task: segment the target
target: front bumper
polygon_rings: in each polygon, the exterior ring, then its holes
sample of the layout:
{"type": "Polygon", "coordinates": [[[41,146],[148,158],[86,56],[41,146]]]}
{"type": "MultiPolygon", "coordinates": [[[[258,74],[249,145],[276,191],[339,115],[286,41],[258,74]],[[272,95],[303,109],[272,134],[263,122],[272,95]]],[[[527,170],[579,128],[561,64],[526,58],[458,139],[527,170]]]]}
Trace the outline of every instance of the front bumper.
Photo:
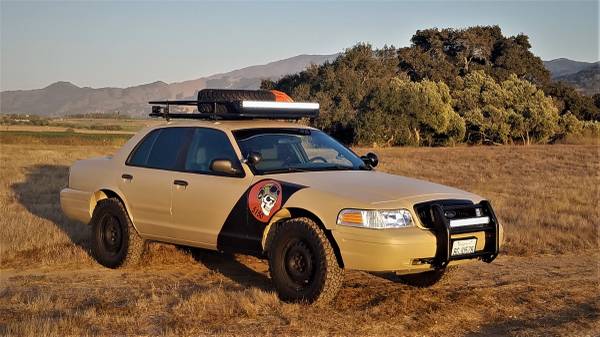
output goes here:
{"type": "Polygon", "coordinates": [[[432,209],[436,220],[432,229],[417,227],[378,230],[341,226],[337,225],[332,234],[339,248],[345,269],[352,269],[378,272],[387,271],[395,271],[403,273],[419,272],[480,259],[490,263],[497,255],[503,239],[503,230],[487,201],[483,201],[479,204],[454,206],[454,211],[459,207],[464,209],[479,207],[490,211],[490,224],[486,226],[481,225],[456,228],[450,228],[449,221],[445,216],[439,216],[440,210],[442,215],[451,208],[433,204],[432,209]],[[457,239],[474,238],[478,239],[474,253],[460,256],[451,256],[452,242],[457,239]]]}

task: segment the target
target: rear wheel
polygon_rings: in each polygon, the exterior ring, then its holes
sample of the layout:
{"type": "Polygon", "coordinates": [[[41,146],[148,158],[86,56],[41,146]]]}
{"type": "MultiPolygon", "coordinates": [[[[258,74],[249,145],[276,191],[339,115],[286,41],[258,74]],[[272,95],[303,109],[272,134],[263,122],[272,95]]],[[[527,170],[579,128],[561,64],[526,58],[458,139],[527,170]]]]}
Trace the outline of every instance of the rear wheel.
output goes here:
{"type": "Polygon", "coordinates": [[[124,207],[120,201],[113,198],[100,200],[96,206],[91,220],[92,230],[92,252],[97,261],[104,266],[114,268],[134,266],[138,264],[144,251],[145,241],[139,236],[132,223],[124,207]]]}
{"type": "Polygon", "coordinates": [[[308,218],[296,218],[287,221],[277,226],[273,235],[268,254],[271,277],[280,298],[285,301],[324,304],[329,302],[337,295],[343,280],[343,270],[339,265],[332,247],[329,241],[323,232],[314,221],[308,218]]]}

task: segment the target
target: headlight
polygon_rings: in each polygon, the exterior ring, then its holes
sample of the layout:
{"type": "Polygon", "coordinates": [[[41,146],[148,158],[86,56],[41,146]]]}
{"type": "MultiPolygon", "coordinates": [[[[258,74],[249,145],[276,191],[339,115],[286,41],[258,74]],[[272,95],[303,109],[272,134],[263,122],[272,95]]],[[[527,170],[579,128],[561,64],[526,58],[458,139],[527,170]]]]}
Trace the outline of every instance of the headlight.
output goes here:
{"type": "Polygon", "coordinates": [[[409,211],[405,209],[387,210],[369,210],[345,209],[339,213],[337,220],[337,225],[342,225],[360,227],[375,229],[398,228],[408,227],[413,225],[412,217],[409,211]]]}

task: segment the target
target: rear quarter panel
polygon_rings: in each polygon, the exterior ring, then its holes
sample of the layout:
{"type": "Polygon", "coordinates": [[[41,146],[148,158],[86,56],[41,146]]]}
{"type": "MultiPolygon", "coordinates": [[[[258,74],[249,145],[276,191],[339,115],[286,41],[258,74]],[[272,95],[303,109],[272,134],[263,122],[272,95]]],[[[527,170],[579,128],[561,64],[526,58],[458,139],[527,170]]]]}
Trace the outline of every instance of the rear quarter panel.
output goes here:
{"type": "Polygon", "coordinates": [[[141,139],[150,131],[155,128],[151,127],[145,129],[134,136],[121,148],[112,156],[94,158],[76,161],[70,168],[68,187],[62,190],[60,197],[62,210],[68,217],[88,224],[91,219],[93,211],[98,201],[108,197],[104,191],[111,191],[120,197],[124,204],[127,210],[129,210],[129,205],[118,185],[123,166],[129,154],[141,139]]]}

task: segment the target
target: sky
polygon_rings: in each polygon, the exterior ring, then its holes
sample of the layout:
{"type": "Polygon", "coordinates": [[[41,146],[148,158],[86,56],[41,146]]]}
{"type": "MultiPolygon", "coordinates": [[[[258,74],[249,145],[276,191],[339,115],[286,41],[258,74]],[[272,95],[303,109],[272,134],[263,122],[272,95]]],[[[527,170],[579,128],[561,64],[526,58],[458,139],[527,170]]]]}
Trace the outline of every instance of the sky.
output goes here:
{"type": "Polygon", "coordinates": [[[154,2],[146,1],[124,2],[15,2],[0,0],[0,90],[10,90],[42,88],[56,81],[69,81],[79,86],[102,87],[124,87],[157,81],[174,82],[192,79],[303,54],[334,54],[359,42],[369,42],[376,48],[384,45],[407,46],[416,30],[430,28],[460,28],[475,25],[499,25],[505,35],[528,34],[533,52],[545,60],[563,57],[590,62],[599,60],[598,24],[599,8],[598,1],[488,1],[306,2],[154,2]]]}

